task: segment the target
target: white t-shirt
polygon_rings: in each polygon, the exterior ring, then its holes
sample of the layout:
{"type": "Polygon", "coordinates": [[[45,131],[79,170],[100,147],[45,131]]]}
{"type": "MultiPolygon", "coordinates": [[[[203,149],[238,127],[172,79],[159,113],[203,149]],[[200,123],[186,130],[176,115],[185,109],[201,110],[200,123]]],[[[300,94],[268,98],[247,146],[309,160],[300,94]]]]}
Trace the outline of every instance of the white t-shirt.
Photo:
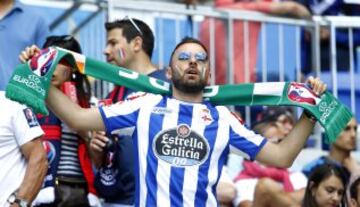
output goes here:
{"type": "Polygon", "coordinates": [[[5,97],[5,92],[0,90],[0,167],[0,207],[7,206],[7,198],[17,189],[18,189],[24,177],[27,163],[26,162],[20,148],[22,145],[44,134],[38,122],[35,115],[30,108],[10,100],[5,97]]]}

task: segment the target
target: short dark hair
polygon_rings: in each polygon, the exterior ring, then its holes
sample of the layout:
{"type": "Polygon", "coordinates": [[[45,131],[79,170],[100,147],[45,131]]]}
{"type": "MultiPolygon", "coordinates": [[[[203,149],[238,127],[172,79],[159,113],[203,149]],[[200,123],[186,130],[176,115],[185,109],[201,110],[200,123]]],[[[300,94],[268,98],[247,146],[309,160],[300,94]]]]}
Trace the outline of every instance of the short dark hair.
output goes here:
{"type": "Polygon", "coordinates": [[[107,32],[116,28],[121,29],[122,29],[122,33],[128,43],[136,37],[139,36],[141,37],[143,41],[142,48],[149,57],[151,59],[153,51],[154,45],[154,36],[152,31],[148,25],[144,22],[138,19],[132,18],[133,22],[134,22],[141,32],[141,34],[129,19],[126,19],[118,20],[111,22],[106,22],[105,24],[105,28],[107,32]]]}
{"type": "Polygon", "coordinates": [[[170,57],[169,65],[171,65],[172,59],[175,52],[181,45],[189,43],[194,43],[200,45],[205,51],[207,55],[208,53],[208,51],[205,45],[199,40],[195,38],[189,37],[185,37],[181,40],[182,41],[178,43],[173,50],[170,57]]]}
{"type": "Polygon", "coordinates": [[[358,187],[360,184],[360,177],[358,177],[350,186],[350,197],[354,199],[357,199],[358,193],[358,187]]]}
{"type": "Polygon", "coordinates": [[[68,50],[78,53],[82,53],[81,47],[79,43],[73,36],[69,35],[62,35],[56,36],[58,35],[54,35],[52,36],[48,36],[43,46],[43,48],[46,48],[52,46],[56,46],[61,47],[68,50]]]}

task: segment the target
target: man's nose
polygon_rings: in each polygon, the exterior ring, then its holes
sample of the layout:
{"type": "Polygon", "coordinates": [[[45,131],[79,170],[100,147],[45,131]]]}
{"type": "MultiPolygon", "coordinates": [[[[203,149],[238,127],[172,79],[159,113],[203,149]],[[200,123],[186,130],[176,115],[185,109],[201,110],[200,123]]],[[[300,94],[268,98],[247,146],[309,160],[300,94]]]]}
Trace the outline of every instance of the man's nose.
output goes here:
{"type": "Polygon", "coordinates": [[[103,51],[104,56],[105,55],[108,55],[109,53],[109,46],[106,46],[103,51]]]}
{"type": "Polygon", "coordinates": [[[193,56],[191,56],[189,60],[190,62],[190,64],[197,64],[197,61],[195,57],[193,56]]]}

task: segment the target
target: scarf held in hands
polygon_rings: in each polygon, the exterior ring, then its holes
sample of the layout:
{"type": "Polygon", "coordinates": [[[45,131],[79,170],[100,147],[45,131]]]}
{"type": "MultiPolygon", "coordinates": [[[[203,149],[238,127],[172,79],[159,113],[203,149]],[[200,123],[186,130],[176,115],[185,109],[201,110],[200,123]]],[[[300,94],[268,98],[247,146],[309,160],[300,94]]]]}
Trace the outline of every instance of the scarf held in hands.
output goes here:
{"type": "MultiPolygon", "coordinates": [[[[6,96],[11,99],[25,104],[34,109],[36,113],[48,114],[45,103],[51,81],[52,74],[60,60],[65,59],[71,65],[82,73],[98,79],[104,80],[136,90],[141,91],[158,94],[171,95],[171,88],[169,83],[120,67],[107,63],[88,58],[80,54],[59,48],[48,48],[41,51],[39,55],[35,56],[26,63],[18,66],[15,70],[6,89],[6,96]]],[[[244,106],[265,105],[271,106],[284,105],[301,107],[310,112],[319,122],[324,129],[327,136],[328,141],[333,142],[350,120],[352,115],[349,109],[335,98],[331,93],[327,92],[318,97],[306,84],[294,82],[266,82],[264,83],[248,83],[233,85],[221,85],[209,86],[204,89],[204,98],[216,105],[240,105],[244,106]]]]}

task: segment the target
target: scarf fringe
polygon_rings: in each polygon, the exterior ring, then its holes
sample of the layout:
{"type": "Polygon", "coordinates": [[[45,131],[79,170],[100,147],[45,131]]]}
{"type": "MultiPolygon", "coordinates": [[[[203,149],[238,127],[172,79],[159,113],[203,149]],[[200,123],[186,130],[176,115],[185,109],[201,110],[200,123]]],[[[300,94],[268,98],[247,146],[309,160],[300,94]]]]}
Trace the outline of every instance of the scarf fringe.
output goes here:
{"type": "Polygon", "coordinates": [[[12,100],[15,100],[21,103],[25,103],[26,105],[30,107],[36,112],[46,115],[50,114],[49,113],[44,102],[44,100],[38,97],[29,91],[14,84],[9,83],[7,86],[6,91],[6,97],[12,100]]]}
{"type": "Polygon", "coordinates": [[[345,105],[341,105],[337,110],[332,113],[335,113],[330,116],[337,117],[336,119],[330,119],[332,122],[325,125],[322,125],[324,128],[326,132],[326,138],[328,139],[325,139],[326,142],[331,144],[331,143],[335,142],[339,134],[341,133],[353,116],[351,112],[345,105]]]}

